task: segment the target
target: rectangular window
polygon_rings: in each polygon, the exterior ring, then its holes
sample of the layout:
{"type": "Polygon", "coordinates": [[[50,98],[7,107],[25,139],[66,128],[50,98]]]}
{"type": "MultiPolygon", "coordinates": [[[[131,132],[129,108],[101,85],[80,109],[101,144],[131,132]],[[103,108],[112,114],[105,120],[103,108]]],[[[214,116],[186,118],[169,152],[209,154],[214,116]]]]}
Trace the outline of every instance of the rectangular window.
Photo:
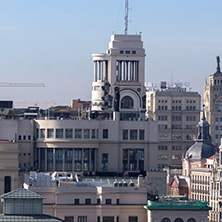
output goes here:
{"type": "Polygon", "coordinates": [[[81,171],[82,169],[82,149],[74,149],[74,170],[77,171],[81,171]]]}
{"type": "Polygon", "coordinates": [[[85,204],[91,204],[91,199],[87,199],[89,198],[85,199],[85,204]]]}
{"type": "Polygon", "coordinates": [[[56,129],[56,138],[63,138],[63,129],[56,129]]]}
{"type": "Polygon", "coordinates": [[[123,129],[123,140],[128,140],[128,130],[127,129],[123,129]]]}
{"type": "Polygon", "coordinates": [[[103,222],[114,222],[114,217],[103,217],[103,222]]]}
{"type": "Polygon", "coordinates": [[[129,222],[138,222],[138,217],[136,217],[132,216],[134,217],[130,216],[129,218],[129,222]]]}
{"type": "Polygon", "coordinates": [[[100,205],[101,203],[101,201],[98,197],[97,202],[97,204],[100,205]]]}
{"type": "Polygon", "coordinates": [[[26,135],[23,135],[23,140],[26,140],[26,135]]]}
{"type": "Polygon", "coordinates": [[[97,216],[97,222],[100,222],[100,216],[97,216]]]}
{"type": "Polygon", "coordinates": [[[103,153],[102,156],[102,169],[103,171],[107,171],[108,169],[108,153],[103,153]]]}
{"type": "Polygon", "coordinates": [[[47,138],[54,138],[54,129],[47,129],[47,138]]]}
{"type": "Polygon", "coordinates": [[[117,205],[120,204],[119,199],[116,199],[116,203],[117,205]]]}
{"type": "Polygon", "coordinates": [[[132,54],[136,54],[136,51],[134,50],[133,49],[132,54]]]}
{"type": "Polygon", "coordinates": [[[31,136],[29,134],[28,136],[28,140],[31,140],[31,136]]]}
{"type": "Polygon", "coordinates": [[[108,137],[108,129],[103,129],[103,139],[107,139],[108,137]]]}
{"type": "Polygon", "coordinates": [[[75,198],[77,199],[74,199],[74,203],[75,205],[79,205],[80,203],[79,199],[75,198]]]}
{"type": "Polygon", "coordinates": [[[130,140],[137,140],[137,130],[130,130],[130,140]]]}
{"type": "Polygon", "coordinates": [[[82,129],[75,129],[75,138],[77,139],[81,139],[82,137],[82,129]]]}
{"type": "Polygon", "coordinates": [[[65,222],[74,222],[74,217],[72,216],[65,216],[64,218],[65,222]]]}
{"type": "Polygon", "coordinates": [[[112,200],[110,199],[106,199],[105,202],[105,204],[109,205],[112,204],[112,200]]]}
{"type": "Polygon", "coordinates": [[[127,50],[126,49],[125,54],[130,54],[130,52],[131,51],[127,50]]]}
{"type": "Polygon", "coordinates": [[[90,139],[90,129],[84,129],[84,139],[90,139]]]}
{"type": "Polygon", "coordinates": [[[79,216],[78,218],[78,222],[87,222],[87,217],[85,216],[79,216]]]}
{"type": "Polygon", "coordinates": [[[44,139],[45,137],[45,129],[40,129],[40,138],[44,139]]]}
{"type": "Polygon", "coordinates": [[[39,129],[36,129],[36,138],[39,138],[39,129]]]}
{"type": "Polygon", "coordinates": [[[145,138],[145,130],[139,130],[139,140],[144,140],[145,138]]]}
{"type": "Polygon", "coordinates": [[[73,138],[73,129],[65,129],[65,138],[73,138]]]}
{"type": "Polygon", "coordinates": [[[97,139],[98,137],[98,129],[92,129],[92,139],[97,139]]]}

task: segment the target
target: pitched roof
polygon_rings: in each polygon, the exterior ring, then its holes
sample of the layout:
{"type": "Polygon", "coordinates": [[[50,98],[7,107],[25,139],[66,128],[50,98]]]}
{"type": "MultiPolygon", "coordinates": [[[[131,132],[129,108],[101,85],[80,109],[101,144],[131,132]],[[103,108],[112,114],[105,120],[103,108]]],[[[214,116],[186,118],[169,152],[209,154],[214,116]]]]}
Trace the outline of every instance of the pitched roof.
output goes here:
{"type": "Polygon", "coordinates": [[[6,199],[44,199],[44,196],[41,195],[33,191],[27,189],[21,188],[14,190],[1,196],[1,198],[6,199]]]}

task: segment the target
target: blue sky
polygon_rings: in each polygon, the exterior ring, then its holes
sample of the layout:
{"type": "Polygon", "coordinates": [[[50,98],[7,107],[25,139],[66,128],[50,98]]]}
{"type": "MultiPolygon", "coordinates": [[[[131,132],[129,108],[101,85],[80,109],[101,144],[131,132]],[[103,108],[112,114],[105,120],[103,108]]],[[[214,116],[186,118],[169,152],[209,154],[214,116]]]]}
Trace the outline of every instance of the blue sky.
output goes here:
{"type": "MultiPolygon", "coordinates": [[[[72,99],[80,98],[86,100],[91,100],[91,87],[93,72],[92,53],[101,53],[106,51],[112,33],[123,33],[124,25],[124,0],[88,0],[84,1],[68,0],[0,0],[0,69],[1,77],[0,82],[45,82],[46,88],[0,88],[0,100],[18,100],[37,101],[54,100],[59,105],[68,105],[72,99]]],[[[193,90],[203,94],[204,82],[216,70],[216,55],[222,56],[222,17],[222,0],[154,0],[129,0],[130,9],[129,16],[129,34],[141,32],[146,52],[146,81],[157,83],[161,81],[176,81],[189,82],[193,90]]]]}

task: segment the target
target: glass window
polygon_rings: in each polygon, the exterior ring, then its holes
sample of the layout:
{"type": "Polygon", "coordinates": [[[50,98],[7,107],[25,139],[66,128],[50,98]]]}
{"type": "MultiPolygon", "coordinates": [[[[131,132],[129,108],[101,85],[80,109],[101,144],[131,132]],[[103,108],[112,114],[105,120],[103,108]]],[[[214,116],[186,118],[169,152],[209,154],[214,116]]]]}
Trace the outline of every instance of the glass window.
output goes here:
{"type": "Polygon", "coordinates": [[[78,222],[87,222],[87,217],[85,216],[79,216],[78,218],[78,222]]]}
{"type": "Polygon", "coordinates": [[[168,218],[165,218],[160,221],[162,222],[170,222],[172,221],[168,218]]]}
{"type": "Polygon", "coordinates": [[[82,137],[82,129],[75,129],[75,138],[77,139],[81,139],[82,137]]]}
{"type": "Polygon", "coordinates": [[[65,216],[64,219],[66,222],[74,222],[74,217],[72,216],[65,216]]]}
{"type": "Polygon", "coordinates": [[[103,171],[107,171],[108,169],[108,153],[103,153],[102,156],[102,169],[103,171]]]}
{"type": "Polygon", "coordinates": [[[73,153],[73,149],[65,149],[65,170],[68,171],[72,171],[72,167],[73,153]]]}
{"type": "Polygon", "coordinates": [[[98,137],[98,129],[92,129],[92,139],[97,139],[98,137]]]}
{"type": "Polygon", "coordinates": [[[11,177],[9,176],[5,176],[4,179],[4,193],[7,193],[11,191],[11,177]]]}
{"type": "Polygon", "coordinates": [[[73,138],[73,129],[65,129],[65,138],[73,138]]]}
{"type": "Polygon", "coordinates": [[[186,221],[188,222],[195,222],[197,221],[193,218],[191,218],[186,221]]]}
{"type": "Polygon", "coordinates": [[[74,204],[79,205],[80,203],[79,199],[77,198],[74,199],[74,204]]]}
{"type": "Polygon", "coordinates": [[[89,139],[90,137],[90,129],[84,129],[84,139],[89,139]]]}
{"type": "Polygon", "coordinates": [[[108,129],[103,129],[103,138],[106,139],[108,138],[108,129]]]}
{"type": "Polygon", "coordinates": [[[91,199],[87,198],[86,200],[85,198],[85,204],[91,204],[91,199]]]}
{"type": "Polygon", "coordinates": [[[134,103],[133,99],[129,96],[126,96],[122,98],[121,103],[121,108],[128,109],[133,109],[134,107],[134,103]]]}
{"type": "Polygon", "coordinates": [[[137,140],[137,130],[130,130],[130,140],[137,140]]]}
{"type": "Polygon", "coordinates": [[[145,135],[145,130],[139,130],[139,140],[144,140],[145,138],[144,139],[145,135]]]}
{"type": "Polygon", "coordinates": [[[48,171],[52,171],[53,169],[53,149],[51,148],[47,148],[47,169],[48,171]]]}
{"type": "Polygon", "coordinates": [[[110,199],[106,199],[105,202],[105,204],[112,204],[112,200],[110,199]]]}
{"type": "Polygon", "coordinates": [[[39,129],[36,129],[36,138],[39,138],[39,129]]]}
{"type": "Polygon", "coordinates": [[[99,204],[101,204],[101,200],[99,199],[97,199],[97,204],[101,205],[99,204]]]}
{"type": "Polygon", "coordinates": [[[63,149],[62,148],[58,148],[56,149],[55,150],[55,154],[56,158],[55,156],[56,160],[56,165],[55,166],[56,170],[62,170],[63,162],[63,149]]]}
{"type": "Polygon", "coordinates": [[[178,218],[173,221],[175,222],[182,222],[184,221],[180,218],[178,218]]]}
{"type": "Polygon", "coordinates": [[[128,130],[127,129],[123,129],[123,140],[128,140],[128,130]]]}
{"type": "Polygon", "coordinates": [[[103,217],[103,222],[114,222],[114,217],[103,217]]]}
{"type": "Polygon", "coordinates": [[[54,129],[47,129],[47,138],[53,138],[54,136],[54,129]]]}
{"type": "Polygon", "coordinates": [[[40,138],[44,139],[45,137],[45,129],[40,129],[40,138]]]}
{"type": "Polygon", "coordinates": [[[129,222],[138,222],[138,217],[134,216],[130,216],[129,218],[129,222]]]}
{"type": "Polygon", "coordinates": [[[77,171],[81,171],[82,169],[82,150],[80,149],[74,149],[74,170],[77,171]]]}
{"type": "Polygon", "coordinates": [[[56,138],[63,138],[63,129],[56,129],[56,138]]]}

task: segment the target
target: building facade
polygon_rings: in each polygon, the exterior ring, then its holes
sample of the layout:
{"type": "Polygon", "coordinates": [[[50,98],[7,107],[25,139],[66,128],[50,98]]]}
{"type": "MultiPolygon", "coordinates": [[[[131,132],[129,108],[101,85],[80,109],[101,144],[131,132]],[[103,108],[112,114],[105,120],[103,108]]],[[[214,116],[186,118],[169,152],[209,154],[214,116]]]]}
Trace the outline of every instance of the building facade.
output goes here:
{"type": "Polygon", "coordinates": [[[211,133],[213,143],[217,146],[221,145],[220,144],[220,140],[222,137],[222,85],[222,74],[220,68],[220,59],[218,55],[217,60],[217,65],[216,72],[213,74],[209,76],[209,82],[206,81],[204,89],[204,101],[206,113],[206,116],[207,120],[211,126],[210,131],[210,135],[211,133]]]}
{"type": "Polygon", "coordinates": [[[153,91],[149,91],[146,93],[147,97],[147,114],[148,118],[153,120],[158,121],[158,168],[162,168],[166,166],[170,166],[171,168],[175,168],[179,166],[181,169],[182,163],[181,159],[183,155],[190,146],[192,145],[196,135],[196,125],[198,124],[200,116],[200,110],[201,98],[198,92],[194,92],[186,91],[186,88],[176,87],[153,91]]]}

